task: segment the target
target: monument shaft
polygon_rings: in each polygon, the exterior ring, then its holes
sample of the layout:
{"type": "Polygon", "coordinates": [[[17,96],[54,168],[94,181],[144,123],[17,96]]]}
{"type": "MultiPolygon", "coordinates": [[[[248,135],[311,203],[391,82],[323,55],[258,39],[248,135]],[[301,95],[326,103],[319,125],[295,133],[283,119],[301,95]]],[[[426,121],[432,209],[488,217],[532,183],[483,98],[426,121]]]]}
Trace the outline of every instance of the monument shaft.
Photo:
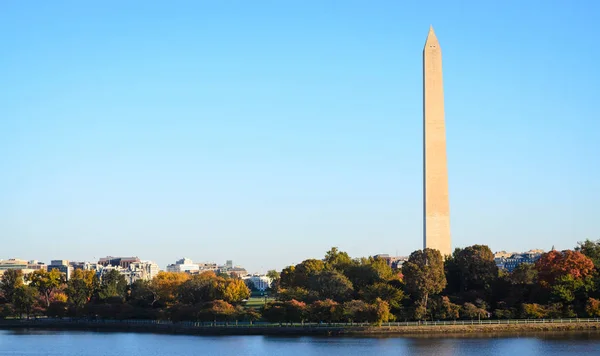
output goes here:
{"type": "Polygon", "coordinates": [[[451,249],[448,185],[444,104],[441,48],[432,27],[430,29],[423,53],[423,94],[424,162],[424,248],[438,249],[442,255],[451,255],[451,249]]]}

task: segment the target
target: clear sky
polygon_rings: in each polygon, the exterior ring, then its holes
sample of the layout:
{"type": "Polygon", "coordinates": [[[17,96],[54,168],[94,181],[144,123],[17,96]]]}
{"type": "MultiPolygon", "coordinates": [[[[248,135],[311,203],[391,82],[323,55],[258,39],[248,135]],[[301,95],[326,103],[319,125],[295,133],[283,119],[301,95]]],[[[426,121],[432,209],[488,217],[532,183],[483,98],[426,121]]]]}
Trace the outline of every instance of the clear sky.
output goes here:
{"type": "Polygon", "coordinates": [[[268,1],[2,1],[0,10],[0,258],[91,260],[106,255],[133,255],[157,261],[162,267],[184,256],[200,262],[232,260],[254,273],[322,256],[333,245],[357,257],[381,253],[406,255],[422,246],[422,50],[430,24],[434,25],[443,53],[453,247],[487,243],[493,251],[575,247],[577,240],[600,238],[600,96],[599,3],[595,1],[268,1]]]}

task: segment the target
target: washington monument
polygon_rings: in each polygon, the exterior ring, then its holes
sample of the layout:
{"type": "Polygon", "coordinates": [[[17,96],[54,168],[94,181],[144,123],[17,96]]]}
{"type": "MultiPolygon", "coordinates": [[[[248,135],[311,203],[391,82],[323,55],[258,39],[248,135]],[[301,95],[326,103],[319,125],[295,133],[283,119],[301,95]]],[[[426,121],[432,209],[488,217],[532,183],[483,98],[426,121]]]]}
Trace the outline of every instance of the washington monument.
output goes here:
{"type": "Polygon", "coordinates": [[[447,169],[446,146],[442,68],[441,48],[432,26],[430,28],[423,52],[423,128],[424,140],[423,144],[424,172],[424,226],[423,230],[424,238],[424,248],[438,249],[442,255],[451,255],[450,219],[449,214],[448,180],[447,169]]]}

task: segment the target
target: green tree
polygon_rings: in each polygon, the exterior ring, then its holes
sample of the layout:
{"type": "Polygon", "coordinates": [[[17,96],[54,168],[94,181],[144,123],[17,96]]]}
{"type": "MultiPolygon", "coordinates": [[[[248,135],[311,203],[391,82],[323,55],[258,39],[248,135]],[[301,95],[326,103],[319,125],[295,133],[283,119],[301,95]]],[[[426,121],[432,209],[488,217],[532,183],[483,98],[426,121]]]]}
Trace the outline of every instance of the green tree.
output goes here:
{"type": "Polygon", "coordinates": [[[37,270],[33,272],[26,277],[32,287],[36,288],[39,293],[44,299],[45,304],[46,308],[50,305],[52,293],[62,284],[63,278],[61,272],[56,269],[53,269],[49,272],[42,270],[37,270]]]}
{"type": "Polygon", "coordinates": [[[294,279],[293,286],[304,288],[310,287],[309,283],[312,277],[316,275],[325,269],[325,265],[322,260],[312,259],[308,259],[299,264],[295,266],[294,275],[294,279]]]}
{"type": "Polygon", "coordinates": [[[343,318],[350,322],[365,322],[369,321],[372,317],[373,313],[372,306],[362,300],[353,300],[344,303],[342,307],[343,313],[343,318]]]}
{"type": "Polygon", "coordinates": [[[70,303],[79,309],[86,305],[92,298],[97,291],[99,286],[99,283],[94,271],[89,271],[75,270],[67,283],[67,288],[64,290],[70,303]]]}
{"type": "MultiPolygon", "coordinates": [[[[178,289],[177,302],[191,305],[205,303],[219,298],[222,295],[218,295],[217,290],[218,282],[219,278],[211,271],[192,276],[190,279],[182,283],[178,289]]],[[[224,289],[225,279],[220,279],[223,285],[222,288],[224,289]]]]}
{"type": "Polygon", "coordinates": [[[407,291],[411,294],[411,298],[416,302],[415,315],[419,320],[423,316],[427,309],[427,305],[429,296],[440,293],[446,285],[446,280],[444,272],[444,266],[441,254],[438,250],[430,249],[418,250],[412,253],[402,267],[402,271],[407,291]]]}
{"type": "Polygon", "coordinates": [[[578,242],[578,246],[574,250],[580,252],[589,258],[597,269],[600,269],[600,240],[592,241],[588,239],[583,242],[578,242]]]}
{"type": "Polygon", "coordinates": [[[281,275],[280,273],[279,286],[281,288],[286,288],[295,287],[294,276],[295,278],[295,266],[288,266],[282,270],[281,275]]]}
{"type": "Polygon", "coordinates": [[[284,302],[269,302],[263,306],[262,312],[262,316],[269,322],[278,323],[283,323],[287,321],[287,310],[284,302]]]}
{"type": "Polygon", "coordinates": [[[465,248],[454,250],[453,258],[459,273],[460,293],[466,294],[467,291],[471,295],[470,300],[484,297],[488,299],[492,292],[492,287],[498,276],[498,269],[494,260],[494,255],[487,245],[474,245],[465,248]]]}
{"type": "Polygon", "coordinates": [[[127,282],[124,276],[115,269],[113,269],[103,274],[101,279],[99,293],[100,300],[107,300],[111,298],[118,298],[124,300],[127,289],[127,282]]]}
{"type": "Polygon", "coordinates": [[[34,307],[38,293],[34,287],[26,285],[21,285],[14,290],[13,299],[13,303],[15,308],[19,315],[26,314],[28,319],[34,307]]]}
{"type": "Polygon", "coordinates": [[[538,273],[534,265],[529,263],[521,263],[508,275],[508,279],[512,284],[517,285],[529,285],[533,284],[537,282],[537,277],[538,273]]]}
{"type": "Polygon", "coordinates": [[[392,310],[396,310],[401,308],[404,297],[404,292],[399,286],[392,282],[377,282],[377,283],[370,285],[366,287],[360,292],[360,296],[366,301],[370,303],[375,303],[376,299],[379,298],[388,303],[392,310]]]}
{"type": "Polygon", "coordinates": [[[335,270],[326,270],[311,276],[310,289],[317,292],[321,299],[331,299],[337,302],[343,302],[350,299],[352,297],[353,287],[349,279],[341,273],[335,270]]]}
{"type": "Polygon", "coordinates": [[[430,300],[429,312],[433,320],[455,320],[459,318],[460,312],[460,306],[451,302],[447,296],[438,296],[430,300]]]}
{"type": "Polygon", "coordinates": [[[343,272],[353,263],[349,255],[345,252],[339,251],[337,247],[332,247],[326,254],[324,259],[326,264],[327,268],[337,270],[343,272]]]}
{"type": "Polygon", "coordinates": [[[14,294],[17,288],[23,285],[23,275],[22,270],[12,269],[7,269],[1,277],[0,282],[0,287],[3,294],[7,302],[12,303],[14,294]]]}
{"type": "Polygon", "coordinates": [[[381,326],[382,323],[390,321],[393,317],[391,313],[390,312],[390,308],[388,303],[378,298],[375,302],[373,306],[374,308],[374,322],[381,326]]]}

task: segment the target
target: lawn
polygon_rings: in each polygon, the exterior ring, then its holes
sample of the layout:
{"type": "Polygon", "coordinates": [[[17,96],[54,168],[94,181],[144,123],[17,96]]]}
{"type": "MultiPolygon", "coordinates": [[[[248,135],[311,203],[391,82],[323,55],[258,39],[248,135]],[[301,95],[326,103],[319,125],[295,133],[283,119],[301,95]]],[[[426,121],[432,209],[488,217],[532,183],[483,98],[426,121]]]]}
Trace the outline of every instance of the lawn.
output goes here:
{"type": "MultiPolygon", "coordinates": [[[[248,308],[258,308],[262,307],[265,303],[265,297],[254,296],[249,298],[245,305],[248,308]]],[[[267,301],[272,301],[275,299],[268,297],[267,296],[267,301]]]]}

